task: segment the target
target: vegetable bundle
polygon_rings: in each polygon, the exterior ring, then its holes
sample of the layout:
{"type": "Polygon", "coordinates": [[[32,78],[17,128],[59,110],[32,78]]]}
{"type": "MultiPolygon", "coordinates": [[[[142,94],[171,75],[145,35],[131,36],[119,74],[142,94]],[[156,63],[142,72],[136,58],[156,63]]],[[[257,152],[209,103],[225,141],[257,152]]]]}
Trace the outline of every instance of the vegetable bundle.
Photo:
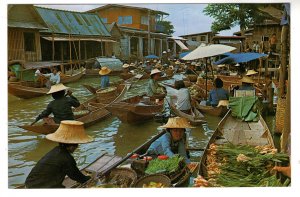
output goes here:
{"type": "Polygon", "coordinates": [[[165,173],[170,173],[175,171],[180,167],[180,163],[183,161],[183,157],[178,156],[180,155],[176,155],[166,160],[155,159],[150,161],[148,166],[145,172],[147,174],[165,173]]]}
{"type": "Polygon", "coordinates": [[[286,186],[290,184],[290,179],[288,179],[283,183],[271,171],[274,166],[275,166],[275,162],[280,163],[287,163],[289,159],[288,155],[283,153],[277,153],[277,150],[267,146],[260,146],[254,147],[243,145],[234,145],[232,144],[218,145],[211,144],[209,154],[207,157],[207,167],[208,181],[210,186],[239,187],[254,187],[277,186],[286,186]]]}

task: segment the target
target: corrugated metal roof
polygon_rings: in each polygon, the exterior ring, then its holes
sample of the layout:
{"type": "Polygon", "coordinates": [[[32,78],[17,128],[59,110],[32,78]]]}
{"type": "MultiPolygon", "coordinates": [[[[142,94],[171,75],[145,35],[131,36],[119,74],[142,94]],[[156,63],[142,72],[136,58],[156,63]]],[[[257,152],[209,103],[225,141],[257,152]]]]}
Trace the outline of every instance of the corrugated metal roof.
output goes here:
{"type": "Polygon", "coordinates": [[[43,32],[59,33],[64,34],[82,35],[103,36],[111,36],[110,34],[101,20],[96,14],[84,13],[69,11],[60,10],[52,9],[47,8],[35,7],[38,12],[43,19],[47,23],[49,30],[43,32]]]}
{"type": "Polygon", "coordinates": [[[17,28],[35,29],[45,29],[43,30],[49,29],[45,27],[37,22],[32,22],[16,21],[8,21],[8,27],[17,28]]]}

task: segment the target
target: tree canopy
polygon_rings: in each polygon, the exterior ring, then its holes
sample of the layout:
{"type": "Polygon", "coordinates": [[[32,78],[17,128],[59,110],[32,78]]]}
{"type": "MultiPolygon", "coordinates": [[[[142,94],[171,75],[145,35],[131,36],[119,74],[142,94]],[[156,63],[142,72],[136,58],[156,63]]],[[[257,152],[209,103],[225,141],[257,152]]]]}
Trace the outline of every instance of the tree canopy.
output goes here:
{"type": "Polygon", "coordinates": [[[215,20],[212,24],[211,29],[213,32],[218,32],[223,30],[227,30],[237,25],[239,25],[242,31],[254,24],[262,22],[267,17],[258,10],[259,6],[265,6],[262,4],[210,4],[203,10],[204,14],[209,16],[211,17],[215,20]]]}
{"type": "Polygon", "coordinates": [[[162,25],[164,27],[164,31],[161,33],[169,34],[167,35],[172,35],[175,31],[174,32],[174,27],[171,23],[170,21],[158,21],[157,23],[158,25],[162,25]]]}

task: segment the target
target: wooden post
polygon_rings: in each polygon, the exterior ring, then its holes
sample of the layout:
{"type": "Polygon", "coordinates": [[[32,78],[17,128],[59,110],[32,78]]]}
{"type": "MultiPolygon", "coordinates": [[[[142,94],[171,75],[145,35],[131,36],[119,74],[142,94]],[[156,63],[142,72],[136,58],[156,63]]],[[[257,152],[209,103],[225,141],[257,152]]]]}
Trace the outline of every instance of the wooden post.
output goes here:
{"type": "Polygon", "coordinates": [[[61,61],[63,62],[64,61],[63,50],[63,42],[60,42],[61,54],[61,61]]]}
{"type": "Polygon", "coordinates": [[[287,146],[289,138],[290,132],[291,132],[290,115],[291,117],[290,110],[290,89],[290,71],[289,73],[288,85],[287,89],[286,102],[286,109],[285,114],[284,125],[282,131],[281,142],[280,144],[281,152],[287,152],[288,147],[287,146]]]}
{"type": "Polygon", "coordinates": [[[55,53],[54,39],[54,35],[52,31],[52,61],[54,61],[55,53]]]}
{"type": "Polygon", "coordinates": [[[270,85],[267,90],[267,94],[268,98],[267,96],[268,100],[268,111],[271,111],[272,113],[273,109],[273,103],[274,89],[270,86],[272,85],[270,85]]]}
{"type": "Polygon", "coordinates": [[[287,51],[288,33],[289,27],[285,25],[283,27],[282,25],[281,40],[281,64],[280,68],[279,85],[279,97],[281,97],[284,95],[285,91],[286,70],[287,62],[287,51]]]}

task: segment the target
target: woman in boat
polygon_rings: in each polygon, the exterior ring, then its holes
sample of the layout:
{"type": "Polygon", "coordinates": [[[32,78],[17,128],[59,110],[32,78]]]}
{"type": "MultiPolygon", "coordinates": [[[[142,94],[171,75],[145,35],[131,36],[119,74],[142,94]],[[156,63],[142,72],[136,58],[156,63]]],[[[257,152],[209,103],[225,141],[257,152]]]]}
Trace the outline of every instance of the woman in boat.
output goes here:
{"type": "Polygon", "coordinates": [[[173,155],[178,154],[184,158],[186,163],[189,164],[190,160],[186,149],[186,145],[185,132],[187,128],[194,128],[188,122],[185,118],[179,117],[173,117],[168,120],[167,124],[166,124],[160,127],[162,128],[166,128],[167,129],[167,133],[162,136],[151,144],[147,151],[148,156],[156,157],[160,155],[166,155],[170,157],[175,156],[173,155]]]}
{"type": "Polygon", "coordinates": [[[109,87],[109,77],[108,75],[111,71],[112,70],[107,67],[102,67],[100,71],[99,70],[99,75],[101,75],[101,79],[100,84],[101,88],[104,88],[109,87]]]}
{"type": "Polygon", "coordinates": [[[254,82],[250,77],[246,76],[244,76],[241,80],[242,85],[241,86],[240,88],[239,86],[239,90],[255,90],[255,88],[253,86],[254,82]]]}
{"type": "Polygon", "coordinates": [[[57,68],[53,68],[52,71],[52,73],[46,74],[41,74],[44,76],[48,78],[49,76],[49,80],[45,83],[46,87],[50,89],[52,85],[59,84],[60,82],[60,74],[58,72],[57,68]]]}
{"type": "Polygon", "coordinates": [[[189,88],[186,88],[184,83],[183,80],[177,80],[179,81],[175,81],[175,87],[178,91],[177,97],[176,108],[181,111],[188,114],[191,114],[191,98],[190,93],[188,89],[189,88]]]}
{"type": "Polygon", "coordinates": [[[76,121],[62,121],[59,127],[55,133],[49,134],[45,137],[49,140],[60,143],[54,148],[38,161],[34,168],[31,171],[26,179],[25,184],[26,188],[62,188],[66,187],[62,184],[66,176],[80,183],[83,183],[87,181],[92,177],[86,176],[80,172],[72,155],[72,154],[77,148],[79,144],[88,143],[94,140],[89,136],[85,132],[84,127],[82,122],[76,121]]]}
{"type": "Polygon", "coordinates": [[[160,87],[158,83],[158,79],[159,79],[161,75],[161,71],[159,69],[156,69],[152,70],[150,75],[151,77],[149,81],[147,86],[146,91],[147,96],[151,96],[149,97],[156,96],[160,96],[165,93],[164,92],[162,88],[163,87],[160,87]]]}
{"type": "Polygon", "coordinates": [[[77,98],[72,95],[72,91],[68,90],[68,87],[67,87],[62,84],[57,84],[52,86],[50,90],[47,94],[51,94],[54,100],[49,103],[46,109],[40,114],[38,116],[33,124],[43,118],[44,118],[48,117],[51,113],[54,115],[54,122],[58,124],[63,120],[74,120],[74,115],[72,109],[72,107],[79,107],[80,103],[77,98]],[[67,93],[64,91],[67,90],[67,93]]]}
{"type": "Polygon", "coordinates": [[[219,103],[220,100],[228,100],[229,98],[229,94],[227,90],[223,89],[223,82],[220,78],[216,78],[214,81],[214,89],[212,89],[209,93],[209,97],[208,102],[210,106],[216,107],[219,103]]]}

